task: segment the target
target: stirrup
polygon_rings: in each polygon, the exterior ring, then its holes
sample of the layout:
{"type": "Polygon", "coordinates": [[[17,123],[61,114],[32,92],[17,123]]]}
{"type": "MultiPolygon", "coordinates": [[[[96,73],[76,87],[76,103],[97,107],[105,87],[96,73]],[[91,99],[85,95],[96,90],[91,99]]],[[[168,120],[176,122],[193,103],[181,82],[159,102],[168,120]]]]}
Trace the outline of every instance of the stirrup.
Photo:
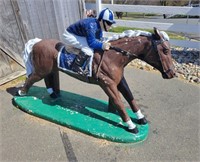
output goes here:
{"type": "Polygon", "coordinates": [[[82,68],[85,62],[88,58],[90,56],[86,55],[82,50],[79,55],[77,55],[71,69],[75,72],[81,75],[87,75],[87,71],[86,73],[82,68]]]}
{"type": "Polygon", "coordinates": [[[75,64],[74,66],[73,64],[72,71],[81,75],[84,75],[84,73],[83,69],[79,66],[75,64]]]}

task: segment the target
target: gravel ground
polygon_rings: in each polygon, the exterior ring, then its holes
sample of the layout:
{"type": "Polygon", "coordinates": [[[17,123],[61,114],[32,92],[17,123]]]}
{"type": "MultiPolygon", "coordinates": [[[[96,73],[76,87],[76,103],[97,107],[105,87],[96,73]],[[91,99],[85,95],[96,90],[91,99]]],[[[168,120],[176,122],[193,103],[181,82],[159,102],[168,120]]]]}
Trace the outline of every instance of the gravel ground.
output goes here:
{"type": "MultiPolygon", "coordinates": [[[[196,49],[192,49],[190,48],[186,49],[179,47],[173,47],[172,50],[172,56],[173,60],[177,73],[177,77],[186,81],[187,82],[198,84],[200,83],[200,55],[198,50],[196,49]]],[[[136,59],[129,64],[131,66],[133,66],[144,70],[153,71],[158,71],[148,64],[140,60],[136,59]]]]}

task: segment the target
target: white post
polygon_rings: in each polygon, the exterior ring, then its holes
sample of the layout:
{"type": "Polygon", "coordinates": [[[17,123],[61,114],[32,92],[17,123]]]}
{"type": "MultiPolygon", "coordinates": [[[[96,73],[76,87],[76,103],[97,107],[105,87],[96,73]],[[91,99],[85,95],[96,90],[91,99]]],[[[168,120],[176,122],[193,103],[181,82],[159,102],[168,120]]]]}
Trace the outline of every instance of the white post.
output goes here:
{"type": "Polygon", "coordinates": [[[96,12],[98,16],[101,10],[101,0],[96,0],[96,12]]]}

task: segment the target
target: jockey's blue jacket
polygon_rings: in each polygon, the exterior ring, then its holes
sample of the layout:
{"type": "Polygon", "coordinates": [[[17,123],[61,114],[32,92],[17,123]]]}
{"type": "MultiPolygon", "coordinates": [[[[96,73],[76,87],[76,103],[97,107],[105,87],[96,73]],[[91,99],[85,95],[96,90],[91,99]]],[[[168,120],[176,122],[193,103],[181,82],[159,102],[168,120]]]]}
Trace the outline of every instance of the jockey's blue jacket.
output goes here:
{"type": "Polygon", "coordinates": [[[87,42],[89,47],[93,49],[102,49],[103,44],[100,40],[102,37],[102,31],[98,20],[94,18],[85,18],[87,19],[83,19],[71,25],[67,28],[67,31],[71,33],[79,36],[86,37],[87,42]]]}

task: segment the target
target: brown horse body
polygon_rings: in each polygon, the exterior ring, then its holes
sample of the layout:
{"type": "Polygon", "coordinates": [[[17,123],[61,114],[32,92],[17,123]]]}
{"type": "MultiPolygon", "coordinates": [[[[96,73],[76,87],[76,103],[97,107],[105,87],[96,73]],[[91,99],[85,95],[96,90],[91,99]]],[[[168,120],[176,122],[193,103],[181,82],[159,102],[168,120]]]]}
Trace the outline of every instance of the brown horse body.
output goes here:
{"type": "MultiPolygon", "coordinates": [[[[174,67],[172,62],[171,53],[168,41],[164,40],[163,35],[155,28],[153,37],[140,36],[136,37],[127,37],[111,42],[112,46],[115,46],[128,52],[126,56],[122,54],[113,50],[105,51],[103,55],[102,52],[95,52],[92,65],[92,75],[89,79],[83,76],[78,76],[71,73],[70,75],[80,80],[91,83],[99,85],[105,92],[108,95],[110,104],[109,106],[114,106],[117,110],[123,121],[126,122],[131,119],[130,118],[124,109],[124,105],[121,99],[120,92],[126,97],[126,93],[130,93],[129,88],[123,85],[119,89],[123,77],[124,67],[131,61],[136,58],[141,59],[150,64],[161,72],[164,78],[168,78],[169,79],[175,77],[175,72],[174,67]]],[[[47,88],[50,87],[56,92],[59,93],[60,89],[59,84],[59,80],[57,63],[57,59],[58,51],[55,47],[60,41],[52,39],[48,40],[43,40],[37,43],[33,46],[32,57],[32,62],[34,67],[34,71],[26,81],[24,85],[21,90],[23,93],[27,93],[29,88],[36,82],[44,78],[47,88]]],[[[139,109],[133,98],[130,98],[128,101],[134,113],[139,109]]]]}

